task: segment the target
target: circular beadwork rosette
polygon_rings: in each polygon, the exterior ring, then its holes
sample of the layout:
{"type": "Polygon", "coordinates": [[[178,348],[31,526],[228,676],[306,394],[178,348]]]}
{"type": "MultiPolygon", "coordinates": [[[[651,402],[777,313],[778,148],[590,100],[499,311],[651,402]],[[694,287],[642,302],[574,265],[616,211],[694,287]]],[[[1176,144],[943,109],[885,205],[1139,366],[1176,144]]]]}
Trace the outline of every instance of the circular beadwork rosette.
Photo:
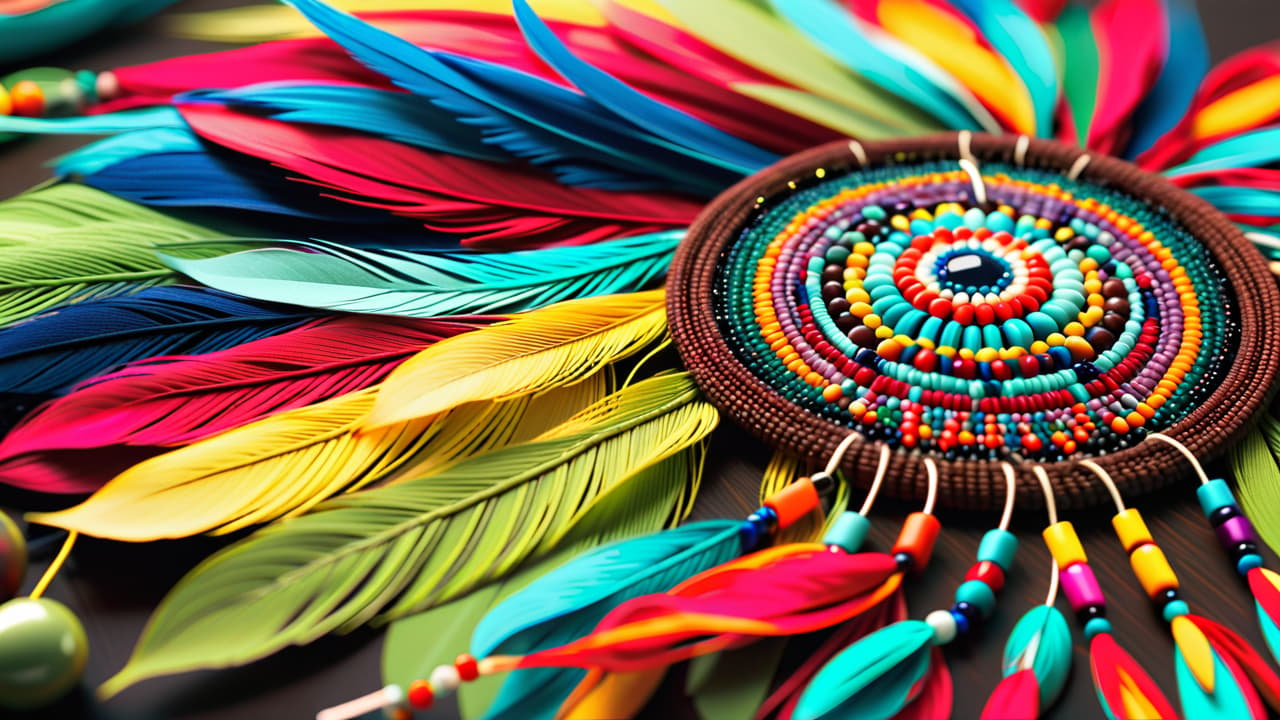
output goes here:
{"type": "MultiPolygon", "coordinates": [[[[1145,439],[1150,432],[1166,433],[1206,459],[1225,449],[1268,397],[1280,360],[1280,339],[1267,326],[1268,311],[1280,308],[1280,293],[1262,257],[1231,222],[1203,201],[1132,165],[1056,143],[962,133],[885,142],[837,142],[787,159],[723,192],[700,216],[677,253],[669,280],[668,316],[681,357],[711,401],[772,447],[818,464],[852,431],[858,435],[842,465],[860,483],[870,480],[883,442],[895,448],[885,491],[902,498],[921,498],[927,485],[923,457],[934,457],[941,468],[940,504],[990,510],[1004,499],[1000,461],[1041,464],[1049,473],[1061,501],[1070,507],[1095,503],[1106,497],[1098,481],[1074,461],[1093,458],[1131,494],[1146,492],[1185,474],[1187,466],[1171,446],[1145,439]]],[[[1019,501],[1033,507],[1044,502],[1032,475],[1020,472],[1019,501]]]]}

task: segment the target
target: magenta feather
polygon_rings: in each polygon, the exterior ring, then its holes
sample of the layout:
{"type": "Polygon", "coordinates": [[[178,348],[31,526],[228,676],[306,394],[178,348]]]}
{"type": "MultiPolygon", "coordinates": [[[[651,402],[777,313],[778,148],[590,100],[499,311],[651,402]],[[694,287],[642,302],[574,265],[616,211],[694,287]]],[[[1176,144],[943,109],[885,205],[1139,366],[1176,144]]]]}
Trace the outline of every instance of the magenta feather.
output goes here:
{"type": "Polygon", "coordinates": [[[467,322],[338,316],[310,323],[291,332],[205,355],[160,357],[134,363],[112,373],[84,382],[68,395],[49,402],[29,416],[0,442],[0,482],[42,492],[91,492],[121,469],[114,458],[136,462],[167,447],[184,445],[282,411],[315,403],[376,384],[401,362],[436,341],[473,328],[477,322],[467,322]]]}
{"type": "Polygon", "coordinates": [[[994,690],[982,711],[981,720],[1036,720],[1040,714],[1039,700],[1040,688],[1034,671],[1029,668],[1011,674],[1003,678],[994,690]]]}

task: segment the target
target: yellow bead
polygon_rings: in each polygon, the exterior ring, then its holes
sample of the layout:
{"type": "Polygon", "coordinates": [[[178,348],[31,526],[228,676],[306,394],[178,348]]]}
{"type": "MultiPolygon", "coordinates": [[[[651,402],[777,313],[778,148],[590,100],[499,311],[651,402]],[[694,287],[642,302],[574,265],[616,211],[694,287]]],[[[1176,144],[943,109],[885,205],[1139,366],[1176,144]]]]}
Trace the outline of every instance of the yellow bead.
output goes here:
{"type": "Polygon", "coordinates": [[[1087,556],[1071,522],[1067,521],[1061,521],[1046,528],[1042,534],[1048,548],[1059,568],[1063,570],[1072,565],[1087,562],[1087,556]]]}
{"type": "Polygon", "coordinates": [[[863,322],[868,328],[875,329],[882,327],[882,319],[877,314],[872,313],[866,315],[863,318],[863,322]]]}
{"type": "Polygon", "coordinates": [[[1179,588],[1179,583],[1162,550],[1154,544],[1146,544],[1133,551],[1130,556],[1130,563],[1134,573],[1143,587],[1150,597],[1155,598],[1166,590],[1179,588]]]}
{"type": "Polygon", "coordinates": [[[1130,508],[1115,515],[1112,519],[1112,524],[1117,536],[1127,552],[1132,552],[1136,547],[1154,541],[1138,510],[1130,508]]]}
{"type": "Polygon", "coordinates": [[[985,347],[978,350],[975,354],[974,359],[979,362],[992,362],[999,359],[999,353],[995,348],[985,347]]]}
{"type": "Polygon", "coordinates": [[[1036,340],[1031,345],[1029,349],[1032,354],[1043,354],[1048,352],[1050,347],[1044,340],[1036,340]]]}
{"type": "Polygon", "coordinates": [[[1068,336],[1080,337],[1085,334],[1085,328],[1080,322],[1069,322],[1063,329],[1064,334],[1068,336]]]}

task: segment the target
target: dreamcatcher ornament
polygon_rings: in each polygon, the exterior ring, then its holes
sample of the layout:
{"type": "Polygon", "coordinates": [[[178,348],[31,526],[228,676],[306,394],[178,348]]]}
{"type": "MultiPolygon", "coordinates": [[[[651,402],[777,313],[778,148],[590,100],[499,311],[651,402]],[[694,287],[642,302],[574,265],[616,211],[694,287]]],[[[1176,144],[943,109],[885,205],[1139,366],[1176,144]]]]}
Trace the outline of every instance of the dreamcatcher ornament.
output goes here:
{"type": "MultiPolygon", "coordinates": [[[[1181,2],[1110,0],[1093,11],[1059,3],[819,2],[684,0],[548,4],[540,16],[522,1],[345,14],[318,0],[293,1],[325,37],[283,15],[253,29],[262,45],[98,73],[32,75],[17,115],[0,118],[0,132],[85,132],[111,135],[58,161],[64,181],[0,204],[0,368],[24,417],[0,444],[0,480],[21,489],[89,498],[28,519],[68,530],[64,559],[78,534],[135,542],[257,529],[196,567],[158,607],[128,665],[101,687],[105,697],[153,676],[246,663],[290,646],[377,622],[408,638],[414,672],[355,705],[403,714],[456,690],[468,715],[619,717],[636,714],[671,664],[714,652],[766,652],[762,639],[822,633],[810,662],[761,678],[756,717],[947,717],[952,707],[943,646],[996,614],[995,597],[1014,565],[1013,508],[1050,507],[1049,543],[1068,603],[1090,645],[1093,680],[1109,717],[1174,716],[1173,705],[1112,636],[1101,589],[1073,530],[1054,513],[1154,490],[1243,438],[1274,383],[1280,349],[1267,330],[1280,294],[1254,245],[1273,253],[1275,53],[1250,50],[1207,74],[1195,15],[1181,2]],[[684,523],[701,480],[702,444],[723,414],[814,473],[779,486],[748,519],[684,523]],[[940,528],[934,506],[1001,513],[950,608],[921,615],[905,608],[901,585],[920,582],[940,528]],[[888,552],[863,549],[873,501],[881,493],[921,502],[888,552]],[[87,115],[54,118],[45,94],[69,88],[87,115]],[[468,689],[510,673],[490,704],[468,700],[468,689]],[[669,329],[684,371],[659,370],[669,329]],[[439,628],[477,629],[461,639],[439,640],[439,628]],[[844,508],[866,486],[861,513],[844,508]]],[[[1115,527],[1177,643],[1178,696],[1188,717],[1259,715],[1275,698],[1275,673],[1230,630],[1181,606],[1174,574],[1137,514],[1120,505],[1115,527]]],[[[1053,593],[1014,627],[987,717],[1037,717],[1066,683],[1069,634],[1053,593]]],[[[1256,600],[1263,634],[1277,646],[1280,578],[1261,567],[1260,542],[1225,484],[1201,475],[1204,512],[1256,600]]],[[[31,641],[51,673],[17,675],[0,702],[57,696],[79,670],[52,632],[31,641]]],[[[1280,474],[1265,448],[1248,463],[1263,479],[1280,474]]],[[[1237,472],[1244,507],[1256,507],[1258,482],[1237,472]]],[[[233,16],[203,32],[226,39],[241,33],[233,16]]],[[[0,671],[25,661],[0,644],[0,671]]],[[[22,566],[16,539],[3,569],[22,566]]]]}

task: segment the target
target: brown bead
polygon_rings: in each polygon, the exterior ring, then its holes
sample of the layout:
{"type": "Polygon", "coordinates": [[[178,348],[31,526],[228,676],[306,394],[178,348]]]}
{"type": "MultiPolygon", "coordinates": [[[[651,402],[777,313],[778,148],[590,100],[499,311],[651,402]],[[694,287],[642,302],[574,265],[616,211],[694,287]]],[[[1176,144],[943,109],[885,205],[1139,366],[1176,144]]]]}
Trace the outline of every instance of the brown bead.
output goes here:
{"type": "Polygon", "coordinates": [[[1107,298],[1119,298],[1124,299],[1127,295],[1127,291],[1123,282],[1117,278],[1111,278],[1102,283],[1102,294],[1107,298]]]}
{"type": "Polygon", "coordinates": [[[1101,325],[1113,333],[1119,333],[1123,331],[1126,323],[1126,319],[1123,315],[1113,312],[1105,313],[1101,321],[1101,325]]]}
{"type": "Polygon", "coordinates": [[[874,348],[879,342],[874,330],[863,325],[859,325],[847,333],[850,340],[861,347],[868,348],[874,348]]]}
{"type": "Polygon", "coordinates": [[[1130,311],[1130,307],[1129,302],[1125,299],[1112,297],[1105,300],[1103,307],[1105,312],[1112,312],[1127,316],[1130,311]]]}

